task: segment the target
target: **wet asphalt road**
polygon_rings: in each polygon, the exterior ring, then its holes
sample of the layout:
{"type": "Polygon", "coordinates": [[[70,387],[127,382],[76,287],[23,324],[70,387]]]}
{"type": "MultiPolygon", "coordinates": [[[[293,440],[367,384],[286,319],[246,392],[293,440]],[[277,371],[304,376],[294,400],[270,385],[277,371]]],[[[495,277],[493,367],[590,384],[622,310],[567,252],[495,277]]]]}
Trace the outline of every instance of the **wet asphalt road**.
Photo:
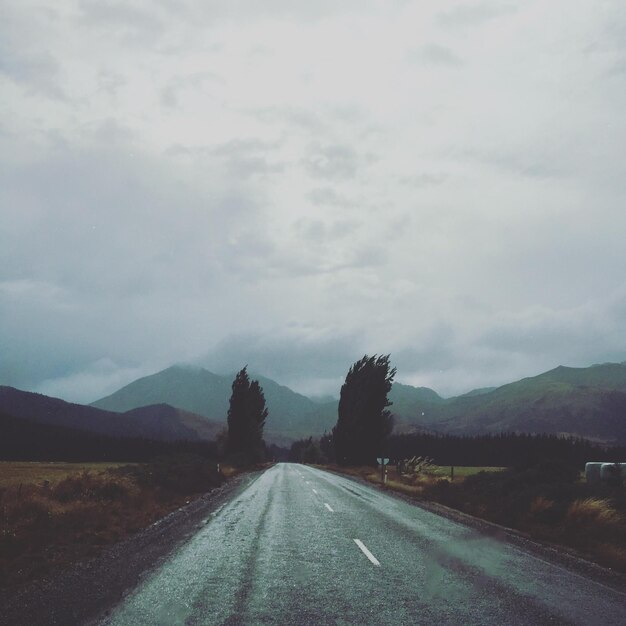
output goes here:
{"type": "Polygon", "coordinates": [[[626,595],[566,568],[374,489],[346,478],[301,465],[279,464],[266,471],[244,491],[208,518],[198,533],[161,567],[151,573],[101,624],[120,626],[246,624],[315,625],[452,624],[456,625],[577,624],[626,625],[626,595]]]}

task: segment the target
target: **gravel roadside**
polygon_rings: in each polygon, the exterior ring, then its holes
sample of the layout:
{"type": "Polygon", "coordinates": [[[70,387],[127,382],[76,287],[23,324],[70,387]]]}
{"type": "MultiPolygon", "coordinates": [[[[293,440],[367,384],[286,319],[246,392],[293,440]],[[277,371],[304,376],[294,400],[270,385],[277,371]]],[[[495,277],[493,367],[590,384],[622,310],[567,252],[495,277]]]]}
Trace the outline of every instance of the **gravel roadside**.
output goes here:
{"type": "Polygon", "coordinates": [[[199,528],[210,520],[211,514],[246,488],[261,475],[262,470],[233,477],[220,487],[201,496],[189,504],[174,511],[142,531],[109,547],[98,557],[76,564],[52,577],[39,580],[19,589],[0,590],[0,625],[5,626],[70,626],[93,623],[122,600],[125,595],[136,586],[146,574],[161,563],[192,536],[199,528]]]}

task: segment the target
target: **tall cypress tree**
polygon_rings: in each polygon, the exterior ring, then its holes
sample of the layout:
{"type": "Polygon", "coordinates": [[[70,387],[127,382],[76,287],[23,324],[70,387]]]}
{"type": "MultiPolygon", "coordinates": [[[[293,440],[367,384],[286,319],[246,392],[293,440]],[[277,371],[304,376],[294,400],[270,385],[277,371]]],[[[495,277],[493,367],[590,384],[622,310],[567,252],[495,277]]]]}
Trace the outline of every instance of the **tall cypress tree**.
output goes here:
{"type": "Polygon", "coordinates": [[[332,433],[336,459],[341,464],[355,465],[362,464],[374,464],[376,457],[384,454],[386,440],[393,429],[393,419],[388,408],[391,404],[387,397],[392,385],[396,370],[390,366],[389,356],[366,356],[354,363],[350,369],[341,390],[338,411],[338,421],[332,433]]]}
{"type": "Polygon", "coordinates": [[[233,382],[227,420],[228,424],[227,451],[237,463],[245,464],[263,461],[264,454],[263,429],[268,413],[262,388],[256,380],[249,380],[247,366],[238,372],[233,382]]]}

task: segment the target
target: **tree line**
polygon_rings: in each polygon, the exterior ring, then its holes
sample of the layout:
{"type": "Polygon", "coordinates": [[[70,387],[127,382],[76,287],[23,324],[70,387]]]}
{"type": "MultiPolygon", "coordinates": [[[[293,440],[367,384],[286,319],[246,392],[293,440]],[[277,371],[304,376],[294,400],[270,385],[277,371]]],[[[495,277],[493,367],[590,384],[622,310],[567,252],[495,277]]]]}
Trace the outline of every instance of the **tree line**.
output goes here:
{"type": "MultiPolygon", "coordinates": [[[[506,433],[465,436],[425,433],[390,435],[385,448],[392,463],[418,456],[430,458],[437,465],[472,466],[476,467],[485,466],[521,468],[530,467],[548,460],[558,461],[581,468],[590,461],[616,462],[626,457],[626,447],[605,447],[580,438],[562,437],[551,434],[522,434],[506,433]]],[[[294,442],[289,451],[288,460],[294,462],[323,464],[338,462],[333,446],[332,435],[327,434],[319,438],[310,437],[294,442]]]]}
{"type": "Polygon", "coordinates": [[[217,455],[217,446],[215,442],[199,441],[166,441],[143,438],[117,437],[61,426],[40,423],[0,413],[0,459],[8,461],[56,461],[79,462],[138,462],[149,461],[159,456],[179,454],[193,454],[214,459],[217,455]]]}
{"type": "MultiPolygon", "coordinates": [[[[375,465],[377,457],[389,457],[394,461],[415,456],[431,457],[439,465],[495,466],[523,466],[549,459],[556,459],[579,465],[591,460],[612,462],[626,457],[626,448],[605,448],[583,439],[543,435],[505,433],[492,435],[456,436],[427,433],[393,434],[393,419],[388,398],[396,371],[391,365],[389,355],[365,355],[350,367],[340,391],[337,421],[332,431],[319,438],[303,439],[294,443],[288,453],[289,461],[319,463],[333,462],[343,465],[375,465]]],[[[233,381],[227,416],[227,428],[216,442],[192,441],[159,441],[135,438],[115,437],[64,427],[37,423],[0,414],[0,458],[8,460],[127,461],[145,461],[164,454],[189,452],[216,459],[223,459],[239,466],[251,466],[283,455],[284,450],[276,446],[267,447],[263,439],[263,432],[268,413],[264,393],[258,381],[250,379],[246,366],[237,373],[233,381]]]]}
{"type": "MultiPolygon", "coordinates": [[[[0,458],[7,460],[125,461],[146,461],[162,455],[189,452],[216,459],[223,459],[237,466],[250,466],[281,455],[282,450],[275,446],[267,447],[263,439],[263,430],[268,414],[264,393],[258,381],[250,379],[246,366],[237,373],[233,381],[227,416],[227,430],[214,442],[192,441],[166,441],[105,435],[67,427],[39,423],[0,414],[0,458]]],[[[378,456],[386,453],[386,443],[393,426],[387,395],[391,387],[396,370],[390,366],[389,356],[365,356],[350,367],[341,390],[337,422],[329,441],[322,442],[327,456],[332,448],[332,457],[345,464],[373,464],[378,456]]]]}

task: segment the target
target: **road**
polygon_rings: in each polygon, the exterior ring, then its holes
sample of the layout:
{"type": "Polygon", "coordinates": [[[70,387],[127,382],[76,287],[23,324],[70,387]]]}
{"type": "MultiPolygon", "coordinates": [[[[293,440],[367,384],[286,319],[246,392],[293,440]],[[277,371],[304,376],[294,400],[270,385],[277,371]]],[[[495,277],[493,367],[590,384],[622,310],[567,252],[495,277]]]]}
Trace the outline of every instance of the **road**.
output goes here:
{"type": "Polygon", "coordinates": [[[245,490],[209,517],[195,535],[157,570],[152,572],[100,624],[109,626],[278,624],[283,625],[400,625],[404,624],[505,625],[583,624],[622,625],[626,623],[626,594],[502,540],[499,540],[350,479],[302,465],[280,463],[265,472],[245,490]]]}

